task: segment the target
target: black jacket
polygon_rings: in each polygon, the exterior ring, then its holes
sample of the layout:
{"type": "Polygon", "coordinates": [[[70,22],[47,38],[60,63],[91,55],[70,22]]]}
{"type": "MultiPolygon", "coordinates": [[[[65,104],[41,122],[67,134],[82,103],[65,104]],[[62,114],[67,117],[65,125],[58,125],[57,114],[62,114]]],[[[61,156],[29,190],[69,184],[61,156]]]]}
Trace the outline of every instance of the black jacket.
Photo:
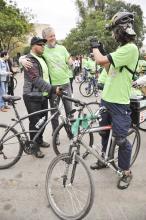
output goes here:
{"type": "Polygon", "coordinates": [[[42,92],[48,92],[49,96],[50,96],[53,91],[53,88],[48,81],[48,84],[47,82],[43,80],[43,73],[41,65],[39,62],[33,55],[29,54],[25,57],[28,58],[29,58],[33,66],[31,68],[25,69],[24,67],[24,79],[23,94],[28,94],[29,96],[29,93],[36,92],[37,95],[37,91],[39,95],[42,94],[42,92]]]}

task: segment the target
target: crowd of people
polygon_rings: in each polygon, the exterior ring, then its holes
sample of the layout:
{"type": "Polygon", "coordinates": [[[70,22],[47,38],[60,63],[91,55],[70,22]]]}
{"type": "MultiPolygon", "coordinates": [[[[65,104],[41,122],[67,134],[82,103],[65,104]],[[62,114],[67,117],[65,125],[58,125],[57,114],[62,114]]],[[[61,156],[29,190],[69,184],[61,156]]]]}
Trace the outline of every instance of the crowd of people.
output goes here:
{"type": "MultiPolygon", "coordinates": [[[[115,41],[119,42],[120,46],[117,50],[111,53],[107,54],[102,44],[97,39],[91,39],[90,44],[92,51],[88,57],[79,55],[75,57],[70,54],[64,46],[57,44],[55,33],[54,29],[50,26],[42,31],[42,38],[36,37],[32,37],[30,44],[30,50],[29,54],[20,57],[19,61],[24,69],[24,75],[23,98],[28,113],[30,113],[48,108],[48,100],[52,109],[56,104],[60,102],[62,89],[71,97],[73,93],[73,80],[82,72],[82,77],[99,72],[99,81],[104,84],[101,101],[101,106],[106,106],[109,111],[104,114],[101,123],[99,124],[104,125],[112,123],[113,127],[113,134],[115,137],[116,142],[119,147],[118,160],[119,169],[123,171],[124,175],[120,179],[118,183],[118,188],[123,189],[128,187],[132,178],[132,172],[130,169],[130,161],[132,148],[126,137],[131,124],[130,109],[129,105],[130,101],[131,89],[133,78],[133,74],[131,73],[146,71],[146,61],[139,61],[139,52],[137,47],[134,42],[136,34],[133,28],[134,17],[132,13],[126,12],[118,12],[113,18],[108,30],[112,31],[115,41]]],[[[9,57],[7,52],[1,52],[0,67],[0,107],[1,111],[7,111],[8,108],[7,103],[3,103],[2,95],[8,94],[8,83],[13,72],[9,63],[7,62],[9,57]]],[[[43,131],[38,138],[35,146],[34,147],[34,155],[38,158],[43,158],[45,154],[39,149],[42,147],[49,147],[49,143],[44,142],[43,131]]],[[[29,119],[29,129],[32,130],[36,129],[35,124],[43,117],[45,121],[48,117],[47,113],[42,113],[29,119]]],[[[103,158],[106,149],[109,133],[107,132],[101,134],[102,140],[102,146],[103,158]]],[[[68,115],[72,109],[72,103],[66,100],[62,100],[66,114],[68,115]]],[[[52,119],[52,135],[59,124],[58,117],[56,114],[56,117],[52,119]]],[[[99,161],[92,165],[91,164],[91,169],[101,169],[106,166],[99,161]]],[[[36,133],[29,133],[31,141],[36,133]]],[[[136,81],[134,85],[140,84],[140,81],[136,81]]],[[[56,141],[59,143],[59,137],[56,141]]],[[[53,114],[54,110],[50,112],[53,114]]],[[[12,95],[14,95],[11,90],[12,95]]]]}

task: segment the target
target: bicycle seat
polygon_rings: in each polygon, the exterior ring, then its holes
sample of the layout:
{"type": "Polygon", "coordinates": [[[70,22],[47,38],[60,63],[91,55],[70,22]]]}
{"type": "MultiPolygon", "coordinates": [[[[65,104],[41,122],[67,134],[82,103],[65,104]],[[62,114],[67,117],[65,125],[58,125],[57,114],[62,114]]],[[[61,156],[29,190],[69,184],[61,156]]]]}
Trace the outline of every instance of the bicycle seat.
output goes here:
{"type": "Polygon", "coordinates": [[[22,99],[20,98],[22,97],[18,96],[5,95],[1,97],[3,98],[3,100],[7,102],[14,102],[22,99]]]}

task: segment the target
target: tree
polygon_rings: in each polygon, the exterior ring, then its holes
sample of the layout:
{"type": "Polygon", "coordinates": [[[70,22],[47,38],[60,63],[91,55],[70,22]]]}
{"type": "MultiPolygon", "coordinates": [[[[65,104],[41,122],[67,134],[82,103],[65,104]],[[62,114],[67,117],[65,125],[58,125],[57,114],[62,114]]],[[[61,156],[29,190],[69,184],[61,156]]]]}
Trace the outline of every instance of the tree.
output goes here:
{"type": "Polygon", "coordinates": [[[24,12],[21,11],[13,1],[10,1],[8,5],[4,0],[0,0],[0,24],[0,47],[2,50],[6,50],[10,51],[15,49],[15,48],[19,46],[20,42],[24,42],[25,40],[25,36],[33,30],[33,26],[30,22],[30,19],[32,19],[32,15],[28,13],[24,12]]]}
{"type": "Polygon", "coordinates": [[[67,48],[72,54],[76,53],[77,54],[83,53],[85,54],[89,52],[89,37],[95,36],[103,43],[104,43],[106,49],[111,52],[112,51],[118,46],[112,38],[111,33],[110,33],[105,29],[105,25],[109,23],[110,23],[111,19],[116,12],[121,11],[128,11],[134,13],[135,20],[135,24],[134,28],[136,32],[137,36],[137,44],[140,48],[142,46],[142,42],[144,38],[144,32],[143,13],[140,7],[140,6],[133,4],[126,4],[126,3],[122,1],[110,0],[75,0],[79,12],[80,20],[77,25],[77,27],[73,29],[67,37],[64,42],[64,44],[67,48]]]}

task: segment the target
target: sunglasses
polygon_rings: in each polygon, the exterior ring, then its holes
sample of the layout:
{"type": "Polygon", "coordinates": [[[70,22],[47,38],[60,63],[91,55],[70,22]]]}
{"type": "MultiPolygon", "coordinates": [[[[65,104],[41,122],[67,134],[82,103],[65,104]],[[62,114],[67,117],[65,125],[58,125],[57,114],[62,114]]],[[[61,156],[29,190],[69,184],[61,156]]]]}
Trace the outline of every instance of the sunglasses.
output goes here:
{"type": "Polygon", "coordinates": [[[35,44],[42,47],[46,45],[45,44],[41,44],[37,43],[39,44],[35,44]]]}

